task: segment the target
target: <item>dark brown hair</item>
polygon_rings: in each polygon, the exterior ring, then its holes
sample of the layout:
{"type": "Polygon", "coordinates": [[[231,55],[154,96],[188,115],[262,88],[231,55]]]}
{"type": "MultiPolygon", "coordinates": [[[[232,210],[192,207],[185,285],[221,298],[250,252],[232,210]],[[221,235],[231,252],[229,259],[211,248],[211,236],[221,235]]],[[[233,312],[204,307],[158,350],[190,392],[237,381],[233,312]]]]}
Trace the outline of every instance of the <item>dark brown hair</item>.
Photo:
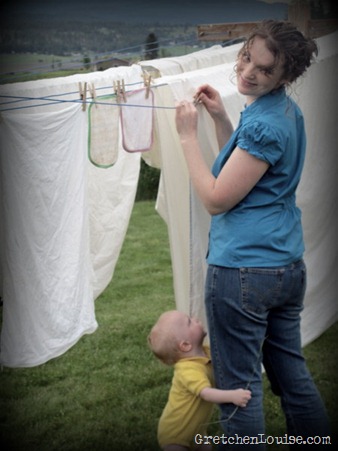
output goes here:
{"type": "Polygon", "coordinates": [[[259,37],[265,40],[266,45],[270,52],[274,55],[276,65],[281,59],[283,62],[283,78],[287,79],[290,84],[304,73],[311,64],[314,56],[318,54],[318,49],[314,40],[310,38],[305,37],[293,24],[289,22],[270,20],[265,20],[256,27],[248,37],[239,53],[239,57],[249,49],[255,37],[259,37]]]}

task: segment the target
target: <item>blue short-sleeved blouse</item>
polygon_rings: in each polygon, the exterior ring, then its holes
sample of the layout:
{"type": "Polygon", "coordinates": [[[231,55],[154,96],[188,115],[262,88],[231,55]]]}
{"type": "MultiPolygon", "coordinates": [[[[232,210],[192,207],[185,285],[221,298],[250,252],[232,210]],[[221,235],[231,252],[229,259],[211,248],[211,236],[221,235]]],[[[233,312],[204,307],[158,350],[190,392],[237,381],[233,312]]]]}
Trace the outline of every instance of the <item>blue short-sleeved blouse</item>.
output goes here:
{"type": "Polygon", "coordinates": [[[287,96],[285,90],[282,88],[276,92],[260,97],[242,111],[239,124],[227,144],[220,152],[212,168],[213,175],[217,177],[232,151],[238,146],[256,157],[269,163],[269,169],[248,195],[230,211],[212,217],[211,222],[207,260],[209,264],[227,267],[263,267],[284,266],[302,258],[304,249],[300,210],[296,205],[296,189],[299,182],[304,162],[306,142],[303,117],[299,108],[291,98],[287,96]]]}

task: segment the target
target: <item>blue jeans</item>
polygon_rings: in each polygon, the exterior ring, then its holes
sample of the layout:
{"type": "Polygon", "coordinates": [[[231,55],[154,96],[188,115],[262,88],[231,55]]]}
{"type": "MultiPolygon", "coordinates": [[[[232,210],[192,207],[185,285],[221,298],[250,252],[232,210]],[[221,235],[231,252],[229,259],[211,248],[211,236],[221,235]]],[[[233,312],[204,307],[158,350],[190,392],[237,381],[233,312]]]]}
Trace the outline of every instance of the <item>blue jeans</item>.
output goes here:
{"type": "Polygon", "coordinates": [[[301,347],[300,320],[306,285],[306,268],[302,260],[285,267],[271,268],[246,268],[234,269],[209,265],[206,282],[206,308],[209,330],[211,351],[215,375],[216,387],[224,389],[249,388],[253,395],[246,408],[237,408],[232,404],[221,404],[221,425],[226,437],[235,437],[235,449],[248,449],[248,445],[240,446],[241,438],[246,436],[259,438],[251,444],[257,449],[265,449],[265,427],[263,407],[262,368],[263,364],[274,394],[279,395],[286,422],[288,434],[294,436],[313,437],[330,435],[326,411],[318,391],[306,366],[301,347]]]}

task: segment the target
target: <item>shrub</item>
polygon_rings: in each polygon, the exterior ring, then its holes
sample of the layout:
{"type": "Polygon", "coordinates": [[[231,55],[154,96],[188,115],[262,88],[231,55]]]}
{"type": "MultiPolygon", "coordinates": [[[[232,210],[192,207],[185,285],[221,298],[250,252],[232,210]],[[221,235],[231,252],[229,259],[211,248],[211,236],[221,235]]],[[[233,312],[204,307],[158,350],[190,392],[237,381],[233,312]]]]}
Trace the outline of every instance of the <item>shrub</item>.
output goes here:
{"type": "Polygon", "coordinates": [[[136,196],[136,201],[151,200],[155,200],[157,196],[160,174],[160,170],[152,167],[146,164],[142,158],[141,161],[141,167],[140,174],[136,196]]]}

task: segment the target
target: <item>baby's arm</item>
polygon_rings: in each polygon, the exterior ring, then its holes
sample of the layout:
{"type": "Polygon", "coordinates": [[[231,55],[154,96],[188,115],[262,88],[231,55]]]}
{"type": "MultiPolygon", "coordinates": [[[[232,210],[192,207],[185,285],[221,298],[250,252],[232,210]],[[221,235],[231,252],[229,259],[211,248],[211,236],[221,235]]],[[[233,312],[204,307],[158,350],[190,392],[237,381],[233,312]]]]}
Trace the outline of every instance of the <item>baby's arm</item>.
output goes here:
{"type": "Polygon", "coordinates": [[[211,402],[218,404],[227,403],[232,403],[240,407],[245,407],[251,398],[251,391],[243,389],[229,390],[223,390],[215,388],[209,387],[205,387],[200,393],[200,397],[206,401],[211,402]]]}

